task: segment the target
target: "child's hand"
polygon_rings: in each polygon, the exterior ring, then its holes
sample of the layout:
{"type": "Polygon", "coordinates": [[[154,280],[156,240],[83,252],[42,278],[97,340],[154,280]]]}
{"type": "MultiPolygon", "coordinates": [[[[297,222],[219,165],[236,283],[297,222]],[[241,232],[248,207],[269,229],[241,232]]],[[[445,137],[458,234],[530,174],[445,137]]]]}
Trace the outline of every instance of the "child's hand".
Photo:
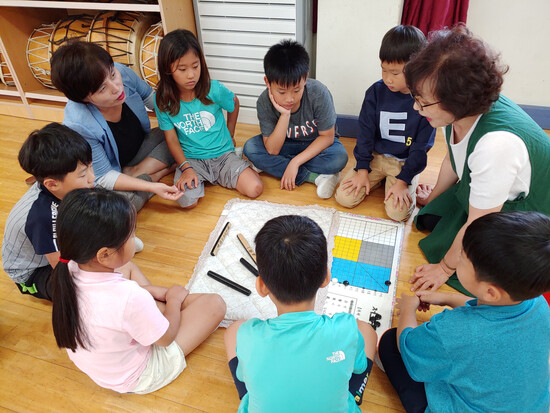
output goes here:
{"type": "Polygon", "coordinates": [[[424,311],[428,311],[431,304],[435,305],[444,306],[448,304],[446,298],[448,294],[439,292],[427,290],[421,290],[423,291],[418,291],[414,294],[420,299],[421,304],[420,305],[419,310],[424,311]]]}
{"type": "Polygon", "coordinates": [[[282,115],[289,115],[291,114],[291,110],[289,109],[287,109],[279,105],[275,100],[272,94],[270,86],[268,84],[268,91],[270,100],[275,109],[282,115]]]}
{"type": "Polygon", "coordinates": [[[364,169],[360,169],[353,177],[342,182],[341,186],[343,190],[347,190],[345,195],[349,195],[354,190],[354,199],[356,199],[360,192],[363,187],[367,196],[370,192],[370,182],[368,176],[368,170],[364,169]]]}
{"type": "Polygon", "coordinates": [[[181,174],[178,180],[175,185],[182,193],[185,192],[185,186],[191,189],[198,187],[198,177],[193,168],[188,168],[181,174]]]}
{"type": "Polygon", "coordinates": [[[170,287],[166,293],[166,303],[174,301],[179,302],[180,306],[184,301],[190,292],[182,286],[180,285],[174,285],[170,287]]]}
{"type": "Polygon", "coordinates": [[[397,316],[408,311],[416,312],[419,307],[420,303],[420,299],[415,295],[409,295],[402,293],[400,298],[397,298],[395,307],[397,311],[397,316]]]}
{"type": "Polygon", "coordinates": [[[169,186],[163,183],[155,183],[154,192],[156,194],[167,200],[172,200],[174,201],[180,198],[183,194],[175,185],[169,186]]]}
{"type": "Polygon", "coordinates": [[[298,172],[299,166],[293,159],[289,163],[281,179],[280,189],[291,190],[295,189],[295,180],[298,172]]]}
{"type": "Polygon", "coordinates": [[[427,204],[427,200],[433,189],[433,186],[426,184],[419,184],[416,189],[416,202],[418,206],[423,206],[427,204]]]}
{"type": "Polygon", "coordinates": [[[398,203],[402,212],[403,208],[404,203],[408,209],[412,201],[412,199],[408,191],[408,184],[404,181],[398,178],[395,183],[388,190],[385,197],[385,201],[389,199],[392,194],[394,198],[393,201],[393,208],[396,208],[398,203]]]}
{"type": "Polygon", "coordinates": [[[412,284],[411,291],[431,289],[431,291],[435,291],[447,281],[450,275],[444,271],[440,264],[424,264],[416,267],[415,272],[409,281],[412,284]]]}

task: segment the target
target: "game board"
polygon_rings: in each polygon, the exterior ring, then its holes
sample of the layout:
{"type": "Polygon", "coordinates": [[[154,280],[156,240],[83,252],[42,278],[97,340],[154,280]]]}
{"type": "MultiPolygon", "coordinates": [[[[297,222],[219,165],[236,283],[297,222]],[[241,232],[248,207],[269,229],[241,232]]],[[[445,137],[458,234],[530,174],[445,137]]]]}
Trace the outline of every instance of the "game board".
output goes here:
{"type": "MultiPolygon", "coordinates": [[[[222,327],[234,320],[247,319],[255,317],[263,319],[277,317],[275,306],[268,297],[263,298],[258,295],[255,288],[256,277],[240,263],[240,258],[244,258],[255,266],[245,249],[237,239],[237,234],[241,233],[253,249],[255,249],[254,239],[257,233],[267,221],[277,216],[295,214],[309,217],[319,225],[327,238],[329,256],[334,246],[334,238],[336,210],[313,205],[299,206],[272,203],[264,201],[252,201],[237,199],[232,199],[226,204],[216,227],[212,232],[195,268],[188,286],[191,293],[208,292],[214,292],[220,294],[224,299],[227,305],[227,311],[222,327]],[[207,276],[209,269],[243,286],[252,292],[250,296],[246,296],[223,285],[207,276]],[[227,221],[232,223],[215,256],[209,255],[215,244],[227,221]]],[[[318,291],[316,302],[316,311],[321,314],[327,288],[318,291]]]]}
{"type": "Polygon", "coordinates": [[[393,221],[340,212],[338,228],[335,235],[335,245],[331,270],[332,276],[323,310],[325,314],[330,315],[339,312],[348,312],[369,323],[379,332],[391,327],[393,304],[397,282],[398,269],[403,236],[404,225],[393,221]]]}
{"type": "Polygon", "coordinates": [[[254,239],[257,233],[268,220],[280,215],[295,214],[307,216],[319,224],[327,238],[328,255],[332,276],[330,285],[318,291],[315,312],[331,315],[337,312],[348,312],[361,319],[371,323],[378,332],[391,326],[392,312],[403,233],[403,223],[340,212],[315,205],[297,206],[272,203],[264,201],[251,201],[235,199],[228,202],[200,257],[188,286],[192,293],[213,292],[220,294],[227,303],[227,312],[222,326],[228,325],[231,321],[256,317],[263,319],[276,317],[276,308],[268,297],[260,298],[255,289],[256,277],[239,262],[242,257],[254,264],[237,238],[237,234],[242,234],[254,250],[254,239]],[[219,283],[206,275],[209,269],[251,290],[251,296],[246,296],[219,283]],[[215,256],[209,255],[228,220],[231,224],[215,256]]]}

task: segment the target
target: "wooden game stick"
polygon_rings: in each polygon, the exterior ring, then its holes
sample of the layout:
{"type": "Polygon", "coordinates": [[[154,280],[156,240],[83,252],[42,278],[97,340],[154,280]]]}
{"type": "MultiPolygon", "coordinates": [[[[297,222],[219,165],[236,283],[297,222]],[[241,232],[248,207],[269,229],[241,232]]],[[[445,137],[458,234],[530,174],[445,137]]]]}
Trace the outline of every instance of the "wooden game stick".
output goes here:
{"type": "Polygon", "coordinates": [[[254,262],[255,263],[257,264],[256,255],[254,251],[249,244],[242,234],[239,233],[237,236],[238,239],[247,252],[254,262]]]}
{"type": "Polygon", "coordinates": [[[215,256],[217,253],[224,239],[227,235],[231,226],[230,222],[228,221],[225,225],[217,239],[211,252],[211,256],[215,256]]]}

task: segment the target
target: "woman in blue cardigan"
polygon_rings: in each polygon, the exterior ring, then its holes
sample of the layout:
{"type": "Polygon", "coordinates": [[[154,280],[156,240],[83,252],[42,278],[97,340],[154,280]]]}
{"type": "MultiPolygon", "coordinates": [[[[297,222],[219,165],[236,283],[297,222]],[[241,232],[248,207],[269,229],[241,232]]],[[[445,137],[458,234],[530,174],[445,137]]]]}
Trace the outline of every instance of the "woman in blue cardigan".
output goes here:
{"type": "Polygon", "coordinates": [[[54,54],[51,60],[51,77],[54,84],[69,100],[65,108],[64,124],[81,134],[88,142],[92,149],[93,166],[97,185],[109,189],[119,191],[129,199],[138,211],[155,194],[169,200],[176,200],[182,195],[175,186],[168,186],[158,181],[173,170],[174,161],[168,149],[162,133],[158,128],[152,130],[146,108],[154,108],[153,89],[130,69],[122,64],[114,63],[110,54],[98,45],[87,42],[74,41],[61,46],[54,54]]]}

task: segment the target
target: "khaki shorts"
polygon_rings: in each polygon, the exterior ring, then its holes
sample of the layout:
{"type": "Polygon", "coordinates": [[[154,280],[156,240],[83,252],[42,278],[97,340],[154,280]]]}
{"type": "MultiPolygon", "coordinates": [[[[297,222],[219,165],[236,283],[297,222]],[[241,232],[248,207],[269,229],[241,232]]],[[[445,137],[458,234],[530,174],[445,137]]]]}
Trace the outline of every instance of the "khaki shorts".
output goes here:
{"type": "Polygon", "coordinates": [[[178,345],[174,340],[168,347],[163,347],[153,344],[151,356],[144,371],[142,373],[135,388],[130,393],[144,394],[151,393],[167,385],[179,376],[186,366],[185,356],[178,345]]]}
{"type": "MultiPolygon", "coordinates": [[[[386,178],[385,187],[385,194],[396,181],[396,177],[401,171],[404,161],[400,161],[394,158],[379,154],[373,153],[374,157],[370,164],[371,170],[369,174],[369,180],[371,191],[375,189],[380,185],[382,180],[386,178]]],[[[396,208],[392,205],[394,200],[393,195],[384,202],[387,215],[392,219],[398,221],[406,221],[410,216],[414,210],[416,203],[416,189],[419,175],[415,175],[408,187],[408,192],[412,199],[409,209],[404,203],[403,210],[399,209],[399,203],[396,208]]],[[[342,179],[335,195],[336,201],[341,205],[348,208],[353,208],[363,201],[366,196],[366,192],[363,187],[355,199],[353,191],[347,196],[346,191],[342,189],[341,184],[357,174],[356,170],[351,169],[342,179]]]]}

